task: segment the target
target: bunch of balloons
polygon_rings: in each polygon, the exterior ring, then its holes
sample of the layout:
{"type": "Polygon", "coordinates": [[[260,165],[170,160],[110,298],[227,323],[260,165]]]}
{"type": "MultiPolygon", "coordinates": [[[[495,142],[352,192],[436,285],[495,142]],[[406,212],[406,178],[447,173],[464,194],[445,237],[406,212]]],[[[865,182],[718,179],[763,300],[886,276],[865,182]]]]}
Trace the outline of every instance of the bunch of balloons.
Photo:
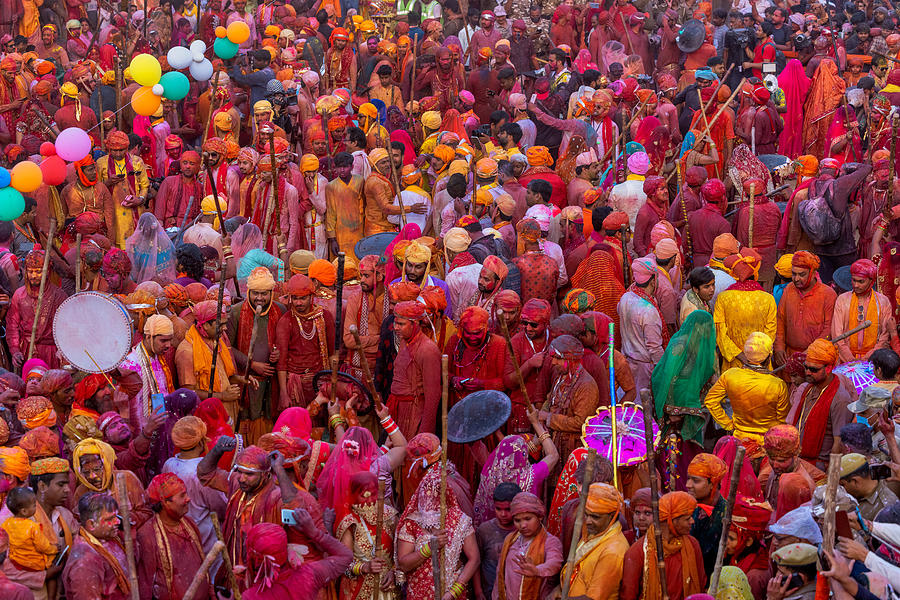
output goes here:
{"type": "Polygon", "coordinates": [[[19,217],[24,211],[25,204],[23,194],[31,193],[37,190],[43,182],[43,174],[40,166],[32,161],[24,161],[17,164],[10,170],[0,167],[0,221],[11,221],[19,217]]]}
{"type": "Polygon", "coordinates": [[[250,30],[248,25],[244,21],[238,20],[228,25],[227,27],[221,26],[216,27],[215,31],[216,39],[213,46],[214,52],[216,56],[224,60],[234,58],[237,54],[239,49],[239,45],[249,40],[250,36],[250,30]]]}
{"type": "MultiPolygon", "coordinates": [[[[133,94],[131,103],[134,110],[138,115],[149,116],[157,111],[163,98],[175,101],[183,99],[189,91],[189,79],[182,73],[173,71],[163,75],[160,63],[156,57],[146,53],[135,56],[130,63],[129,68],[131,75],[135,81],[142,86],[133,94]]],[[[188,52],[187,48],[179,47],[177,48],[188,52]]],[[[212,65],[207,61],[209,65],[211,74],[212,65]]]]}
{"type": "MultiPolygon", "coordinates": [[[[197,82],[207,81],[212,77],[214,69],[210,60],[206,59],[204,55],[207,49],[206,43],[201,40],[194,40],[188,49],[182,46],[177,46],[170,49],[167,53],[167,62],[174,70],[189,69],[190,74],[197,82]]],[[[184,79],[184,87],[185,93],[180,99],[187,95],[187,91],[189,82],[185,76],[181,74],[184,79]]]]}

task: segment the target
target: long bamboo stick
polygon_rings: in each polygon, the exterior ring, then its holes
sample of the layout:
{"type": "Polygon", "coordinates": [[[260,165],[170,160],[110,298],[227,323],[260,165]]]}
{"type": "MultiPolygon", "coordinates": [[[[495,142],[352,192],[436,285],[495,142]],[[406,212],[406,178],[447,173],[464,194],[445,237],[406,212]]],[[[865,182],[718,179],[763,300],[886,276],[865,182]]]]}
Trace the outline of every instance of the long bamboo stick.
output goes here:
{"type": "Polygon", "coordinates": [[[123,528],[127,565],[129,571],[128,576],[130,588],[130,595],[132,600],[140,600],[139,588],[136,570],[136,566],[134,550],[134,542],[131,522],[130,517],[130,508],[126,485],[124,472],[118,472],[116,475],[116,496],[119,509],[122,514],[123,528]]]}
{"type": "Polygon", "coordinates": [[[588,494],[594,475],[594,471],[597,454],[596,450],[592,448],[585,459],[586,461],[584,475],[579,496],[579,501],[575,518],[572,540],[569,547],[565,569],[566,575],[561,583],[561,600],[567,600],[571,584],[576,554],[577,547],[580,541],[586,503],[588,494]]]}
{"type": "Polygon", "coordinates": [[[50,217],[50,227],[47,239],[47,246],[45,252],[39,289],[34,312],[34,320],[32,325],[27,356],[27,361],[32,358],[34,351],[38,326],[40,321],[40,312],[42,307],[49,267],[51,249],[56,231],[57,223],[55,218],[50,217]]]}
{"type": "MultiPolygon", "coordinates": [[[[647,462],[650,473],[651,507],[652,511],[657,555],[657,566],[660,582],[667,582],[663,549],[661,524],[659,515],[658,484],[655,471],[656,455],[653,436],[652,423],[652,416],[653,407],[649,389],[642,389],[640,393],[643,411],[645,443],[647,451],[647,462]]],[[[669,600],[668,587],[663,583],[661,591],[661,600],[669,600]]]]}
{"type": "Polygon", "coordinates": [[[708,593],[712,595],[716,595],[720,573],[723,565],[728,534],[731,522],[739,482],[746,451],[746,448],[739,444],[734,461],[731,466],[732,470],[730,480],[730,485],[726,508],[722,521],[722,529],[719,541],[717,555],[713,572],[710,578],[708,593]]]}
{"type": "Polygon", "coordinates": [[[209,569],[215,560],[218,554],[223,552],[225,548],[225,544],[220,541],[216,541],[213,546],[207,554],[197,572],[194,576],[184,596],[183,600],[192,600],[200,588],[204,581],[209,579],[208,573],[209,569]]]}
{"type": "MultiPolygon", "coordinates": [[[[237,600],[242,600],[242,596],[240,590],[236,577],[233,570],[233,565],[231,557],[227,551],[222,551],[223,564],[227,571],[227,578],[231,587],[234,599],[237,600]]],[[[217,513],[210,511],[209,517],[213,525],[218,541],[224,543],[224,538],[217,513]]]]}

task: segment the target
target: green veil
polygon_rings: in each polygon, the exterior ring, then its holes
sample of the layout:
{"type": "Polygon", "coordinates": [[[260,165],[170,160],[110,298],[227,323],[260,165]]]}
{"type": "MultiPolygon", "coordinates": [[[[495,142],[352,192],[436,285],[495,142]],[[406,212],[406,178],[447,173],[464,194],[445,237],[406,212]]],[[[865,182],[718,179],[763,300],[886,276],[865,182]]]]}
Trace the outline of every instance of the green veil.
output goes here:
{"type": "Polygon", "coordinates": [[[683,416],[681,431],[682,439],[693,440],[702,445],[705,416],[700,395],[703,387],[715,372],[716,360],[716,342],[715,329],[712,314],[703,310],[696,310],[688,315],[681,327],[671,339],[661,360],[654,368],[651,378],[651,386],[655,404],[655,416],[661,425],[666,413],[683,416]]]}

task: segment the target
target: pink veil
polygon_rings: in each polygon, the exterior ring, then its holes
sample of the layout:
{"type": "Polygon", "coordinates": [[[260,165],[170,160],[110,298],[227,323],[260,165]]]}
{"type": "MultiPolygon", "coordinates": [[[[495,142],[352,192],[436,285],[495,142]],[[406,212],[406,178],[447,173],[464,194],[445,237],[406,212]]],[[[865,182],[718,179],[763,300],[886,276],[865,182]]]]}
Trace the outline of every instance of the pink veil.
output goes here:
{"type": "MultiPolygon", "coordinates": [[[[731,473],[740,441],[732,436],[725,436],[716,443],[714,454],[724,461],[728,468],[728,472],[720,483],[720,493],[727,498],[730,490],[731,473]]],[[[762,500],[763,496],[760,484],[752,468],[750,456],[746,455],[742,465],[738,488],[738,493],[755,500],[762,500]]]]}
{"type": "Polygon", "coordinates": [[[140,216],[136,230],[126,241],[126,251],[132,263],[131,277],[137,283],[153,280],[164,285],[172,282],[176,279],[175,255],[174,245],[152,212],[147,212],[140,216]]]}
{"type": "Polygon", "coordinates": [[[387,247],[385,251],[386,265],[385,282],[388,284],[401,275],[394,263],[392,254],[394,246],[401,241],[408,240],[412,241],[421,237],[421,229],[416,223],[408,223],[391,242],[387,247]]]}
{"type": "Polygon", "coordinates": [[[356,426],[348,429],[335,447],[328,459],[316,484],[319,491],[319,501],[323,508],[333,508],[337,514],[335,522],[339,522],[351,509],[350,478],[359,471],[369,470],[373,462],[378,458],[379,449],[372,435],[367,429],[356,426]]]}
{"type": "Polygon", "coordinates": [[[779,152],[793,159],[803,154],[802,128],[803,120],[803,108],[811,83],[801,62],[796,59],[792,59],[787,62],[784,70],[778,77],[778,86],[784,91],[786,106],[786,113],[784,113],[784,128],[779,138],[779,152]]]}
{"type": "Polygon", "coordinates": [[[591,69],[599,70],[598,66],[593,62],[590,53],[587,49],[581,49],[573,63],[577,71],[583,74],[586,70],[591,69]]]}
{"type": "Polygon", "coordinates": [[[619,41],[612,40],[603,45],[600,52],[602,65],[600,65],[602,73],[607,74],[609,70],[609,66],[613,63],[621,63],[623,67],[628,56],[625,51],[625,46],[619,41]]]}
{"type": "Polygon", "coordinates": [[[400,129],[396,129],[390,133],[390,142],[399,142],[404,145],[403,160],[403,165],[406,166],[414,163],[416,156],[412,139],[407,131],[400,129]]]}
{"type": "Polygon", "coordinates": [[[263,240],[260,228],[256,225],[252,223],[245,223],[237,228],[232,236],[232,249],[235,261],[240,261],[251,249],[261,249],[263,240]]]}

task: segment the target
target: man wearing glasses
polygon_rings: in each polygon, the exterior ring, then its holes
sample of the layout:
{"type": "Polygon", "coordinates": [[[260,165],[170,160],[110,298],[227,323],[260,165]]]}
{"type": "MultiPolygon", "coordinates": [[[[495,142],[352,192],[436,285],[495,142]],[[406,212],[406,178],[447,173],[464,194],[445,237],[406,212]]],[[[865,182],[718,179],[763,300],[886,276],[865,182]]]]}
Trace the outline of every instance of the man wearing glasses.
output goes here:
{"type": "Polygon", "coordinates": [[[889,299],[883,294],[874,290],[873,286],[877,275],[877,267],[873,261],[866,259],[859,259],[850,266],[852,290],[839,295],[835,303],[831,326],[831,337],[834,339],[868,321],[872,322],[868,327],[836,343],[840,362],[849,362],[855,360],[868,360],[871,354],[877,349],[890,347],[891,331],[897,331],[889,299]]]}
{"type": "Polygon", "coordinates": [[[848,424],[853,415],[847,408],[853,398],[841,379],[831,372],[838,362],[838,352],[833,343],[819,337],[807,349],[804,363],[805,385],[802,389],[800,400],[794,404],[787,418],[787,422],[798,428],[801,433],[800,447],[800,457],[823,470],[827,469],[830,452],[840,453],[840,438],[838,434],[843,426],[848,424]]]}

